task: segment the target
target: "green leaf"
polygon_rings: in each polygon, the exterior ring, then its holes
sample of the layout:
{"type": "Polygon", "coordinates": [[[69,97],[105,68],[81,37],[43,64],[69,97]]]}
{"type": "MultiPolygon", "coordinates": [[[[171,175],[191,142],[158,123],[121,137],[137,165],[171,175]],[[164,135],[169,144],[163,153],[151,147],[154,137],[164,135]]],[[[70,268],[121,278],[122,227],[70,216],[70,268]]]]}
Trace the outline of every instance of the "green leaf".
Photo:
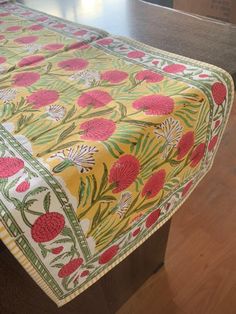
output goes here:
{"type": "Polygon", "coordinates": [[[77,140],[78,141],[72,141],[61,145],[56,148],[58,151],[61,150],[63,150],[64,149],[72,146],[78,144],[78,142],[81,142],[77,140]]]}
{"type": "Polygon", "coordinates": [[[114,112],[112,111],[116,108],[115,107],[111,107],[113,108],[110,108],[96,112],[91,113],[86,115],[83,115],[82,118],[85,119],[98,116],[103,116],[112,112],[114,112]]]}
{"type": "Polygon", "coordinates": [[[79,195],[78,205],[77,206],[79,207],[82,201],[84,195],[85,189],[85,184],[82,179],[83,178],[80,178],[80,182],[79,195]]]}
{"type": "Polygon", "coordinates": [[[103,163],[103,169],[104,167],[103,174],[101,181],[100,187],[98,193],[98,195],[101,195],[102,191],[106,188],[108,180],[108,171],[107,167],[105,163],[103,163]]]}
{"type": "Polygon", "coordinates": [[[24,196],[23,201],[24,203],[26,200],[29,196],[33,196],[43,192],[49,189],[46,187],[39,187],[35,188],[36,189],[30,191],[24,196]]]}
{"type": "Polygon", "coordinates": [[[76,108],[74,104],[72,107],[67,113],[64,119],[63,120],[64,122],[68,120],[73,116],[76,111],[76,108]]]}
{"type": "Polygon", "coordinates": [[[51,200],[51,196],[49,191],[45,196],[44,199],[43,203],[44,209],[47,213],[48,212],[50,207],[51,200]]]}
{"type": "Polygon", "coordinates": [[[71,125],[62,132],[58,138],[57,143],[59,143],[68,137],[69,134],[76,128],[76,124],[74,123],[71,125]]]}

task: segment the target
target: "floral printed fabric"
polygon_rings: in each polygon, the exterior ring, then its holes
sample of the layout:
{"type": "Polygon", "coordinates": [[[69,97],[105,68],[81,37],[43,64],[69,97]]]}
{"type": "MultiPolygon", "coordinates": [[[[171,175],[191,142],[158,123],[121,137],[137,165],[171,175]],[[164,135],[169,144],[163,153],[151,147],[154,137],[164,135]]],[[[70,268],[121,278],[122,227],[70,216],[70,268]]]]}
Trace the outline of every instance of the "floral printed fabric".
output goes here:
{"type": "Polygon", "coordinates": [[[1,71],[0,84],[0,215],[1,221],[0,230],[1,238],[20,262],[40,286],[60,307],[87,288],[139,246],[154,232],[171,217],[211,167],[218,146],[229,114],[233,98],[233,84],[230,76],[221,69],[149,47],[122,37],[108,37],[105,32],[68,22],[31,10],[20,5],[6,4],[0,6],[0,67],[1,71]]]}

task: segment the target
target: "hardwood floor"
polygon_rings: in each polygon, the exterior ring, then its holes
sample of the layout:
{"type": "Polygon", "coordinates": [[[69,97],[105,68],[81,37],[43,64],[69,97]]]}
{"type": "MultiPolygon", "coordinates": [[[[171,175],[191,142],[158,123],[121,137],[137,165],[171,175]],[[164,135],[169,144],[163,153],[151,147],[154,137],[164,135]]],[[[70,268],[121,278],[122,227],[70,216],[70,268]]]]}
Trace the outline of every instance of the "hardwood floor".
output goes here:
{"type": "Polygon", "coordinates": [[[165,267],[151,277],[122,307],[117,314],[206,314],[231,314],[236,313],[236,139],[236,101],[235,101],[229,122],[222,142],[212,169],[189,199],[173,217],[166,257],[165,267]]]}

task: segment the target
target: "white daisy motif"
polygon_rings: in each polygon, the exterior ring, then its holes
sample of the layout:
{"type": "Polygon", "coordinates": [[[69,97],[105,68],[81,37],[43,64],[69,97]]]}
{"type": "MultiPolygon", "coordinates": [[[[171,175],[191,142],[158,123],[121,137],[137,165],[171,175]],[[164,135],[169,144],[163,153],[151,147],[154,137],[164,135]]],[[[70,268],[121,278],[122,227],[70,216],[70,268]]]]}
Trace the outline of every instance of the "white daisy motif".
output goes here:
{"type": "Polygon", "coordinates": [[[58,152],[52,156],[50,157],[55,158],[59,158],[63,160],[62,162],[53,168],[53,172],[57,173],[62,171],[71,166],[76,166],[80,173],[85,173],[91,170],[95,164],[94,153],[98,152],[98,151],[96,147],[92,147],[85,145],[80,145],[82,146],[77,146],[77,148],[71,148],[64,150],[58,152]]]}
{"type": "Polygon", "coordinates": [[[179,121],[174,119],[171,117],[169,117],[157,127],[155,128],[154,132],[158,139],[162,137],[165,141],[165,146],[162,157],[165,159],[167,156],[170,150],[177,145],[182,135],[183,127],[181,126],[179,121]]]}
{"type": "Polygon", "coordinates": [[[4,102],[8,102],[12,100],[16,97],[16,90],[12,88],[8,88],[10,89],[4,89],[0,90],[0,100],[3,100],[4,102]]]}
{"type": "Polygon", "coordinates": [[[132,199],[132,195],[131,193],[127,191],[127,192],[122,193],[122,194],[119,201],[117,208],[117,212],[116,212],[121,219],[123,218],[126,212],[130,206],[132,199]]]}
{"type": "Polygon", "coordinates": [[[28,53],[32,53],[32,54],[36,52],[41,49],[42,45],[36,44],[27,44],[26,46],[25,44],[25,49],[26,49],[28,53]]]}
{"type": "Polygon", "coordinates": [[[79,81],[85,85],[85,87],[90,87],[95,85],[100,79],[100,75],[98,71],[91,71],[83,70],[85,71],[81,71],[77,72],[69,77],[70,80],[75,81],[79,81]]]}
{"type": "Polygon", "coordinates": [[[66,113],[66,111],[65,107],[58,105],[50,105],[47,111],[50,118],[54,120],[59,121],[63,119],[66,113]]]}

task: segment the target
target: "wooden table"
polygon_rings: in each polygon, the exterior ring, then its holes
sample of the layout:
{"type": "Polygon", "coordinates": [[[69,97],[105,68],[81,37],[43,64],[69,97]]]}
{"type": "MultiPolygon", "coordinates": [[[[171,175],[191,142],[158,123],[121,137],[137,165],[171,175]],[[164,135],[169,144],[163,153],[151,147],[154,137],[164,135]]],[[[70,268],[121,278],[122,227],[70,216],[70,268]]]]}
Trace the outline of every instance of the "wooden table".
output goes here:
{"type": "MultiPolygon", "coordinates": [[[[203,18],[201,19],[185,15],[181,13],[157,6],[148,4],[137,0],[66,0],[53,0],[49,1],[41,0],[39,4],[37,0],[18,1],[32,8],[39,9],[44,12],[70,20],[104,29],[113,34],[127,36],[158,48],[217,65],[231,73],[236,81],[236,28],[227,24],[217,24],[203,18]]],[[[31,313],[57,313],[110,314],[115,313],[125,300],[154,272],[163,264],[170,225],[169,221],[151,237],[138,249],[119,265],[73,301],[59,310],[55,306],[36,285],[13,258],[8,251],[4,250],[0,255],[0,267],[1,281],[0,300],[1,310],[6,313],[26,314],[31,313]]]]}

